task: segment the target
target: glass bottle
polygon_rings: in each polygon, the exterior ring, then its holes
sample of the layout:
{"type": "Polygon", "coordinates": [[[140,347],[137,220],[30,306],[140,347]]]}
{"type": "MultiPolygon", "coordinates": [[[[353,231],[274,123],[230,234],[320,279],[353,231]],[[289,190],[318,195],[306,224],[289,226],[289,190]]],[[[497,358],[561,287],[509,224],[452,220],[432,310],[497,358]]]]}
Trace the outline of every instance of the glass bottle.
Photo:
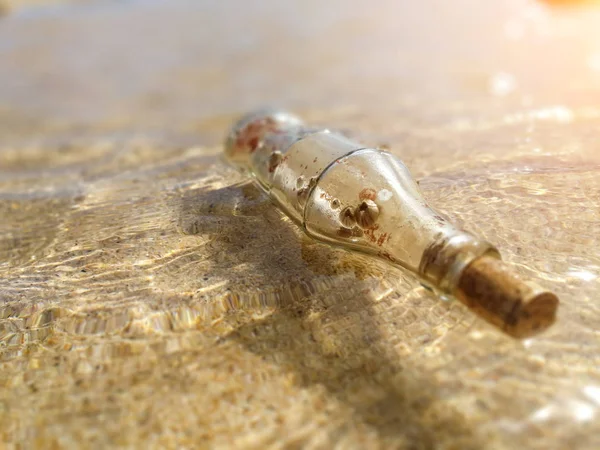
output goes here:
{"type": "Polygon", "coordinates": [[[406,166],[394,154],[378,149],[366,147],[330,130],[309,128],[297,117],[284,111],[268,109],[254,112],[240,119],[231,129],[225,145],[226,156],[232,163],[249,172],[280,208],[311,237],[317,240],[377,257],[416,273],[433,289],[457,298],[485,319],[515,337],[526,337],[547,328],[555,319],[558,300],[556,296],[533,283],[522,279],[508,265],[501,261],[499,252],[493,245],[454,226],[429,207],[406,166]]]}

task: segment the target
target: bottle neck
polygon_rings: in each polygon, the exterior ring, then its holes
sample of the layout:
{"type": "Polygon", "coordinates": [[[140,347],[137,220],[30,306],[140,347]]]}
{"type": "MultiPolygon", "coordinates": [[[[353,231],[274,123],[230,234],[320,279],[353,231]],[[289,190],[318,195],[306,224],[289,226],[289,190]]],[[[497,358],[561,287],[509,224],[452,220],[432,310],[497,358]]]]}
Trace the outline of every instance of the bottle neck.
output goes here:
{"type": "Polygon", "coordinates": [[[459,283],[460,277],[463,272],[471,262],[484,255],[500,259],[500,255],[497,249],[491,244],[468,233],[461,231],[456,231],[451,234],[442,235],[424,251],[419,267],[419,273],[425,280],[444,292],[453,295],[459,283]]]}

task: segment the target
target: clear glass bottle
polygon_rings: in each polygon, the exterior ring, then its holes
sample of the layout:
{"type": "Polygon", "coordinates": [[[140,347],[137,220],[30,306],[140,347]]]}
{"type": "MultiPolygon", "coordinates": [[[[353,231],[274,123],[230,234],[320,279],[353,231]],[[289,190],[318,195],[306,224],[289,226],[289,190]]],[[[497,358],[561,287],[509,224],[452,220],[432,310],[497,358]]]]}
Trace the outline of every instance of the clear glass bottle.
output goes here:
{"type": "Polygon", "coordinates": [[[277,110],[261,110],[242,118],[231,130],[225,146],[226,155],[234,163],[248,171],[281,209],[311,237],[318,240],[378,257],[416,273],[434,289],[458,298],[486,319],[514,336],[526,336],[545,328],[554,321],[558,298],[538,286],[521,279],[502,262],[498,251],[493,245],[457,228],[428,206],[408,169],[397,157],[383,150],[365,147],[340,134],[324,129],[307,128],[297,116],[277,110]]]}

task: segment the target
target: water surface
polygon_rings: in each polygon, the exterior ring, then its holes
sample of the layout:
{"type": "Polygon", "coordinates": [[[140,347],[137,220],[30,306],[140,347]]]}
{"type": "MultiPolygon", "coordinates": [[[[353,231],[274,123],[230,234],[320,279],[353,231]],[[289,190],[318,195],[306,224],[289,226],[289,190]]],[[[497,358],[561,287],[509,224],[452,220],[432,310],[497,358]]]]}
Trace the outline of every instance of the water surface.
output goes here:
{"type": "Polygon", "coordinates": [[[2,440],[32,447],[136,447],[263,448],[272,447],[341,448],[599,448],[600,358],[598,289],[600,284],[600,154],[597,141],[600,122],[600,10],[590,7],[552,9],[541,3],[519,0],[498,4],[473,0],[416,2],[316,2],[104,1],[35,4],[16,2],[0,22],[0,417],[2,440]],[[557,293],[562,301],[558,323],[543,335],[522,342],[509,339],[476,318],[459,304],[435,299],[411,274],[308,240],[255,188],[221,160],[221,137],[235,116],[264,103],[289,107],[314,122],[342,128],[375,145],[385,143],[408,164],[430,202],[462,226],[496,244],[518,270],[557,293]]]}

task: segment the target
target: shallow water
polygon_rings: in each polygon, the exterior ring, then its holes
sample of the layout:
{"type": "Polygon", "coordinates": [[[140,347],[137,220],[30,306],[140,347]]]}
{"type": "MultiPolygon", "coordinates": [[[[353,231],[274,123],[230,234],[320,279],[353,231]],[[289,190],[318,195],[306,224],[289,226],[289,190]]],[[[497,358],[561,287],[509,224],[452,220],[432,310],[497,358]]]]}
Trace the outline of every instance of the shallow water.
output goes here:
{"type": "Polygon", "coordinates": [[[171,446],[262,448],[268,447],[353,448],[598,448],[600,444],[600,306],[600,153],[597,142],[600,119],[600,10],[589,7],[552,9],[540,3],[518,0],[499,5],[471,0],[410,3],[319,2],[235,4],[183,1],[105,1],[15,7],[0,19],[0,355],[0,434],[6,442],[40,447],[171,446]],[[496,244],[505,258],[525,274],[556,292],[562,300],[558,324],[535,339],[513,341],[480,321],[459,304],[435,299],[410,273],[307,240],[257,189],[221,160],[221,138],[236,115],[267,102],[289,107],[310,121],[344,129],[373,144],[386,144],[408,164],[429,202],[460,225],[496,244]]]}

